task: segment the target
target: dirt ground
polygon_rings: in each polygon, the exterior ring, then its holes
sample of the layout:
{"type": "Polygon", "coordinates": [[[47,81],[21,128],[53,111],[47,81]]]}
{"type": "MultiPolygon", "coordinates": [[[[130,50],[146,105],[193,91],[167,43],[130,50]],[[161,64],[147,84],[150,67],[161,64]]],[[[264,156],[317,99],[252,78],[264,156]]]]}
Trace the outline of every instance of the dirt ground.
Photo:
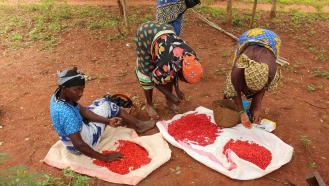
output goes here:
{"type": "MultiPolygon", "coordinates": [[[[1,170],[15,165],[22,164],[29,166],[32,171],[44,171],[57,177],[61,174],[60,170],[46,165],[40,162],[45,156],[52,144],[56,142],[58,138],[52,126],[49,114],[49,100],[51,95],[56,88],[56,71],[64,69],[68,67],[77,66],[86,74],[97,78],[88,82],[81,103],[85,105],[108,92],[112,93],[122,93],[143,98],[143,93],[136,80],[133,71],[135,64],[135,54],[133,40],[134,32],[138,25],[133,25],[128,37],[121,40],[107,41],[94,37],[92,32],[86,29],[68,29],[61,34],[60,43],[51,51],[40,51],[37,44],[31,47],[12,51],[0,46],[1,57],[0,62],[1,73],[0,86],[0,123],[3,127],[0,131],[0,139],[3,143],[0,147],[0,151],[10,154],[10,160],[0,166],[1,170]]],[[[329,146],[328,142],[329,130],[329,81],[321,77],[314,77],[310,70],[316,67],[329,71],[329,65],[328,61],[321,62],[315,59],[315,54],[311,52],[292,34],[280,29],[274,29],[281,37],[283,45],[281,53],[291,64],[293,70],[283,70],[283,82],[278,91],[266,94],[263,103],[263,116],[277,122],[277,129],[273,132],[285,142],[294,147],[294,154],[291,162],[286,165],[262,178],[249,181],[239,181],[233,180],[197,162],[181,150],[171,146],[172,152],[172,159],[148,176],[140,185],[278,185],[283,184],[274,180],[289,181],[297,185],[306,185],[305,175],[317,169],[328,185],[329,183],[329,146]],[[305,149],[300,141],[301,135],[306,135],[312,142],[310,148],[311,154],[306,153],[305,149]],[[179,165],[182,170],[180,174],[174,174],[169,170],[179,165]],[[309,84],[315,85],[317,90],[310,92],[306,89],[309,84]],[[315,169],[308,166],[312,158],[316,165],[315,169]]],[[[230,67],[228,63],[231,59],[235,44],[232,40],[199,20],[192,13],[188,11],[184,25],[182,37],[195,49],[207,73],[201,82],[195,85],[183,85],[183,89],[189,101],[183,102],[181,106],[184,112],[192,110],[199,106],[211,107],[211,101],[222,98],[224,76],[218,74],[215,70],[230,67]]],[[[317,22],[315,28],[316,32],[308,42],[325,49],[326,56],[329,52],[328,37],[329,21],[317,22]]],[[[162,119],[171,118],[174,114],[165,108],[164,100],[158,91],[156,93],[159,113],[162,119]]],[[[115,185],[99,180],[94,180],[93,185],[115,185]]],[[[301,28],[294,34],[301,34],[307,32],[301,28]]],[[[153,129],[146,134],[158,133],[158,129],[153,129]]],[[[234,32],[241,33],[246,29],[242,28],[234,32]]],[[[146,119],[145,114],[140,114],[141,119],[146,119]]],[[[230,28],[224,24],[224,28],[230,28]]],[[[115,9],[118,7],[109,7],[115,9]]]]}

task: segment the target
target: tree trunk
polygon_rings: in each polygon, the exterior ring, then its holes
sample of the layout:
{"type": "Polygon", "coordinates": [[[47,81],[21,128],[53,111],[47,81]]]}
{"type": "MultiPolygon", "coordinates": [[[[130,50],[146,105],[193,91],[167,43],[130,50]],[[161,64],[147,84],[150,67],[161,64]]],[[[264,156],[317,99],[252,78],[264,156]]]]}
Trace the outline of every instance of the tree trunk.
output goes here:
{"type": "Polygon", "coordinates": [[[124,18],[124,22],[127,29],[128,28],[128,24],[127,11],[126,4],[126,0],[117,0],[119,7],[121,16],[125,17],[124,18]]]}
{"type": "Polygon", "coordinates": [[[270,18],[275,18],[276,16],[276,6],[277,0],[272,0],[272,6],[270,14],[270,18]]]}
{"type": "Polygon", "coordinates": [[[253,23],[255,18],[257,5],[257,0],[254,0],[253,8],[251,21],[250,22],[250,28],[254,27],[253,26],[253,23]]]}
{"type": "Polygon", "coordinates": [[[227,0],[227,23],[230,25],[232,25],[232,0],[227,0]]]}

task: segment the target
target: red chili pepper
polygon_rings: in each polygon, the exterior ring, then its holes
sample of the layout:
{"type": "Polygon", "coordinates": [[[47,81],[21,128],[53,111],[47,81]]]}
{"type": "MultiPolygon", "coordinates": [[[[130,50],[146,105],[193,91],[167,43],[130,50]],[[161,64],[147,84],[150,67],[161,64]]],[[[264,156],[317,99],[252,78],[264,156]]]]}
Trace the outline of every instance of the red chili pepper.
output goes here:
{"type": "Polygon", "coordinates": [[[264,147],[252,142],[246,141],[236,140],[235,142],[232,138],[231,140],[227,142],[225,146],[224,147],[223,152],[227,157],[227,152],[225,152],[229,149],[233,151],[239,157],[256,165],[262,169],[265,170],[267,166],[271,163],[272,158],[272,154],[269,150],[264,147]]]}
{"type": "Polygon", "coordinates": [[[175,138],[176,141],[190,142],[201,146],[205,146],[214,143],[214,142],[219,134],[221,132],[219,126],[214,123],[211,122],[210,117],[205,114],[201,114],[193,113],[184,116],[177,120],[172,121],[169,125],[168,128],[168,133],[175,138]]]}
{"type": "Polygon", "coordinates": [[[119,152],[123,154],[123,158],[120,159],[115,161],[110,162],[106,162],[99,160],[93,160],[93,163],[99,166],[102,166],[107,168],[111,171],[120,174],[126,174],[133,170],[135,170],[149,163],[150,163],[151,159],[148,156],[148,152],[141,146],[135,143],[125,140],[118,140],[117,144],[118,143],[119,145],[116,150],[113,151],[107,150],[102,151],[103,154],[108,154],[112,152],[119,152]]]}

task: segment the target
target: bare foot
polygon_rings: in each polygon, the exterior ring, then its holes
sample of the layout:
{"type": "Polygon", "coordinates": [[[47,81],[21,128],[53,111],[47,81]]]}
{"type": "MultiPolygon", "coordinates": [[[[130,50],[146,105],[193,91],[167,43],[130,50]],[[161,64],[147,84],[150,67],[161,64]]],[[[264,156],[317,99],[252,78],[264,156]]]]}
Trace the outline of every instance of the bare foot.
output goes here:
{"type": "Polygon", "coordinates": [[[137,124],[137,127],[136,132],[140,134],[145,132],[153,128],[154,128],[154,127],[156,123],[154,120],[151,120],[147,121],[142,121],[138,123],[140,124],[137,124]]]}
{"type": "Polygon", "coordinates": [[[160,118],[153,106],[147,105],[146,105],[145,109],[146,107],[146,112],[148,113],[149,117],[155,120],[158,120],[160,118]]]}
{"type": "Polygon", "coordinates": [[[178,114],[180,111],[180,107],[169,101],[167,101],[167,104],[168,108],[176,114],[178,114]]]}

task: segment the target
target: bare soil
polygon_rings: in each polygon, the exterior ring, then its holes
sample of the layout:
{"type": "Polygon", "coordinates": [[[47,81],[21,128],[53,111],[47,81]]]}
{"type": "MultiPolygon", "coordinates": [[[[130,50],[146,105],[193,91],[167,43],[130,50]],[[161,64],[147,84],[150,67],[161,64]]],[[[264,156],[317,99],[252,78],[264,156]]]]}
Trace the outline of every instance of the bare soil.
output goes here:
{"type": "MultiPolygon", "coordinates": [[[[49,99],[56,87],[56,71],[70,67],[77,66],[88,75],[97,78],[88,82],[81,103],[85,105],[107,93],[122,93],[143,98],[143,93],[136,80],[133,71],[135,64],[135,46],[133,42],[134,33],[139,25],[131,25],[131,30],[127,38],[120,40],[108,41],[95,37],[94,32],[87,29],[68,29],[61,33],[60,42],[56,48],[50,51],[40,51],[37,43],[31,47],[12,51],[0,46],[1,57],[0,62],[1,77],[0,82],[0,124],[4,126],[0,131],[0,141],[4,142],[0,147],[0,151],[10,154],[10,160],[0,166],[1,170],[15,165],[22,164],[28,165],[32,171],[44,171],[56,176],[61,176],[61,171],[40,162],[45,156],[49,149],[58,139],[52,126],[49,114],[49,99]]],[[[285,182],[288,180],[297,185],[306,185],[305,175],[315,170],[319,171],[327,184],[329,184],[329,146],[328,142],[329,130],[329,86],[327,79],[314,76],[310,71],[317,66],[323,70],[329,70],[329,63],[316,60],[316,55],[309,51],[307,47],[297,36],[305,34],[306,30],[298,29],[293,32],[275,27],[272,29],[281,36],[283,45],[281,52],[282,56],[288,59],[295,72],[288,70],[283,70],[283,80],[279,90],[273,93],[266,93],[263,104],[264,117],[277,122],[277,129],[273,132],[284,141],[294,147],[294,154],[291,162],[286,165],[262,178],[249,181],[241,181],[233,180],[195,161],[183,151],[172,146],[172,159],[147,177],[140,185],[280,185],[274,178],[285,182]],[[300,135],[306,135],[312,142],[310,148],[310,156],[300,142],[300,135]],[[171,173],[170,168],[175,168],[179,165],[182,170],[180,174],[171,173]],[[306,88],[310,83],[317,87],[315,91],[309,93],[306,88]],[[317,168],[309,168],[310,157],[316,162],[317,168]]],[[[207,73],[202,81],[195,85],[183,85],[183,89],[189,101],[184,102],[181,106],[184,112],[192,110],[199,106],[211,107],[212,101],[223,97],[222,91],[224,80],[224,76],[216,74],[216,70],[222,68],[229,69],[235,44],[231,39],[197,19],[195,15],[188,11],[185,20],[182,37],[195,49],[207,73]]],[[[313,45],[323,48],[327,57],[329,52],[328,29],[328,20],[314,22],[315,33],[307,42],[313,45]]],[[[157,109],[162,119],[171,118],[174,114],[166,109],[164,100],[160,93],[156,92],[157,109]]],[[[91,185],[115,185],[99,180],[93,179],[91,185]]],[[[234,29],[235,34],[243,33],[247,28],[234,29]]],[[[115,1],[105,1],[113,3],[110,10],[118,9],[114,5],[115,1]]],[[[146,114],[142,113],[138,115],[142,119],[147,119],[146,114]]],[[[155,2],[143,0],[145,6],[155,2]]],[[[158,133],[158,129],[154,129],[146,134],[158,133]]],[[[127,1],[139,4],[142,0],[127,1]]],[[[224,25],[225,29],[232,30],[230,26],[224,25]]],[[[96,2],[102,6],[105,0],[96,2]]],[[[69,1],[74,4],[78,1],[69,1]]]]}

